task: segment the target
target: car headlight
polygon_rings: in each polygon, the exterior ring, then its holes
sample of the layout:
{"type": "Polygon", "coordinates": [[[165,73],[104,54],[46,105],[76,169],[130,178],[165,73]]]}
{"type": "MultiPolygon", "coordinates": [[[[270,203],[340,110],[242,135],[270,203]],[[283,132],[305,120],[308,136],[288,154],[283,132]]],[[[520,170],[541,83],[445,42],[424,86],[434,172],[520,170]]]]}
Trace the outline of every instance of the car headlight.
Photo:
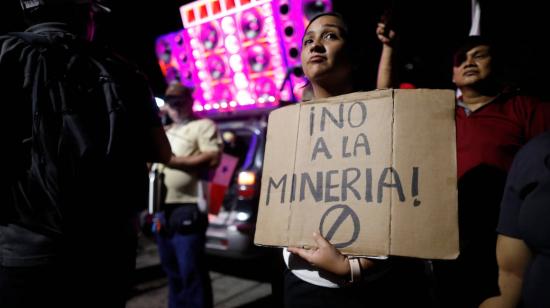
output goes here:
{"type": "Polygon", "coordinates": [[[250,214],[245,212],[238,212],[236,215],[236,219],[240,221],[245,221],[249,219],[250,218],[250,214]]]}

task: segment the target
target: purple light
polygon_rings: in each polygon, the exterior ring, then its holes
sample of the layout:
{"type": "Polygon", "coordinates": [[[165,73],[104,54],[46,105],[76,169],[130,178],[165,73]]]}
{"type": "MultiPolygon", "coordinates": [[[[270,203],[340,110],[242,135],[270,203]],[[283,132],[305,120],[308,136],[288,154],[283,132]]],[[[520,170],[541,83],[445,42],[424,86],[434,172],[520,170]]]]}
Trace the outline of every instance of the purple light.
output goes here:
{"type": "Polygon", "coordinates": [[[218,33],[216,28],[213,23],[209,23],[205,25],[204,24],[201,30],[200,39],[205,48],[205,49],[210,50],[214,49],[217,46],[219,38],[218,37],[218,33]]]}
{"type": "Polygon", "coordinates": [[[262,77],[255,80],[254,90],[258,98],[264,98],[262,99],[265,103],[267,97],[270,96],[276,96],[278,91],[277,92],[277,88],[272,79],[266,77],[262,77]]]}
{"type": "Polygon", "coordinates": [[[252,71],[257,72],[261,72],[265,70],[269,64],[270,59],[269,54],[261,45],[252,45],[247,51],[248,56],[248,61],[252,71]]]}
{"type": "Polygon", "coordinates": [[[196,0],[180,7],[180,11],[185,29],[162,37],[157,40],[156,51],[160,67],[168,82],[175,80],[179,80],[195,88],[194,94],[195,102],[193,108],[195,112],[209,114],[258,108],[275,108],[280,100],[290,101],[294,97],[301,97],[301,85],[305,78],[291,73],[288,77],[286,73],[300,66],[299,51],[301,44],[301,39],[307,20],[307,16],[332,9],[330,0],[220,0],[196,0]]]}
{"type": "Polygon", "coordinates": [[[207,60],[207,64],[208,70],[213,79],[217,80],[221,78],[225,75],[226,70],[226,66],[223,60],[220,56],[215,55],[211,57],[207,60]]]}
{"type": "Polygon", "coordinates": [[[262,18],[256,8],[253,8],[242,13],[240,22],[241,28],[246,38],[253,39],[259,36],[262,29],[262,18]]]}

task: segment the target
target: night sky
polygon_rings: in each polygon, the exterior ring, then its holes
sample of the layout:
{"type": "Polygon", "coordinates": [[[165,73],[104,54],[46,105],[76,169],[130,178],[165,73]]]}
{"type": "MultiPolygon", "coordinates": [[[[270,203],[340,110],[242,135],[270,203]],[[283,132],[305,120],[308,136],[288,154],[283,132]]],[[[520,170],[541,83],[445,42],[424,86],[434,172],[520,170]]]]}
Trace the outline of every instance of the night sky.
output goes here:
{"type": "MultiPolygon", "coordinates": [[[[454,1],[429,1],[425,0],[409,1],[371,0],[367,1],[351,0],[333,0],[334,9],[346,16],[359,38],[366,60],[365,76],[369,87],[373,87],[380,50],[380,46],[374,33],[377,22],[386,8],[393,8],[393,22],[400,35],[400,42],[397,63],[400,80],[411,82],[419,87],[436,88],[452,88],[450,73],[453,46],[462,38],[468,34],[470,19],[470,0],[454,1]]],[[[509,75],[525,91],[549,97],[543,90],[550,82],[550,59],[550,48],[546,47],[548,37],[550,16],[544,13],[542,1],[530,0],[514,1],[481,1],[482,9],[482,33],[496,39],[504,45],[509,65],[509,75]]],[[[182,28],[178,7],[190,1],[178,0],[117,0],[112,2],[113,13],[110,20],[101,30],[98,35],[121,54],[141,67],[149,78],[153,90],[156,95],[161,96],[166,86],[157,64],[154,49],[155,39],[160,35],[178,30],[182,28]]],[[[0,30],[4,32],[24,29],[20,17],[20,8],[17,0],[2,0],[0,6],[0,30]]]]}

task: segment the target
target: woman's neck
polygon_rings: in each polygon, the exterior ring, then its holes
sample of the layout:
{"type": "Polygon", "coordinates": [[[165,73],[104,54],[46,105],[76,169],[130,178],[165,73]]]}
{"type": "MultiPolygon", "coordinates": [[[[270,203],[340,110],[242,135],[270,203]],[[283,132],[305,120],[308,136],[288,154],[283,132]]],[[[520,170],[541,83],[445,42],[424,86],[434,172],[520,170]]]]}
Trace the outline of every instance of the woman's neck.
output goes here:
{"type": "Polygon", "coordinates": [[[341,95],[353,92],[353,87],[351,83],[347,83],[340,85],[331,87],[327,87],[319,84],[312,84],[313,94],[314,92],[314,98],[317,99],[327,98],[329,97],[341,95]]]}

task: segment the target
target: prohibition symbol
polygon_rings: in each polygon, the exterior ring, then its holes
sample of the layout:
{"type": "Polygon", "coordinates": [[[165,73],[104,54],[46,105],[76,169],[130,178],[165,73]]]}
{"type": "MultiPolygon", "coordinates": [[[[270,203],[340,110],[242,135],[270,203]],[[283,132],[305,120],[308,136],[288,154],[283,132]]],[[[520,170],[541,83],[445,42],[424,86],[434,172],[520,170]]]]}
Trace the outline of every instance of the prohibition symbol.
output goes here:
{"type": "Polygon", "coordinates": [[[340,227],[346,221],[350,219],[352,220],[353,227],[353,231],[348,241],[340,243],[331,243],[337,248],[343,248],[349,246],[355,242],[358,237],[360,230],[360,224],[359,219],[357,215],[350,207],[343,204],[338,204],[329,208],[323,215],[320,222],[320,232],[323,237],[329,242],[337,232],[340,227]],[[338,216],[332,225],[328,225],[325,229],[325,219],[334,211],[338,216]],[[328,230],[325,234],[324,230],[326,229],[328,230]],[[338,210],[341,212],[338,215],[338,210]]]}

